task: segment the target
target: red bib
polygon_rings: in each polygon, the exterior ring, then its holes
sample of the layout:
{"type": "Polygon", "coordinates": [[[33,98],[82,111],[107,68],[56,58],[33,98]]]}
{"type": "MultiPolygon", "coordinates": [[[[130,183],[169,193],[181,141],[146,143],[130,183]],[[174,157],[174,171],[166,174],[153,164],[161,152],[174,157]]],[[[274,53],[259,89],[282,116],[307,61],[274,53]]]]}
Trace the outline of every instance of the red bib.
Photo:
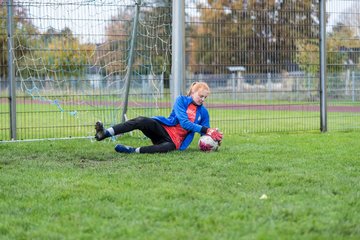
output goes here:
{"type": "MultiPolygon", "coordinates": [[[[169,135],[176,146],[176,149],[179,149],[188,132],[188,131],[184,129],[179,125],[181,124],[178,124],[174,126],[169,126],[163,125],[163,126],[169,135]]],[[[191,103],[188,107],[187,111],[186,112],[190,121],[193,122],[195,121],[197,106],[191,103]]]]}

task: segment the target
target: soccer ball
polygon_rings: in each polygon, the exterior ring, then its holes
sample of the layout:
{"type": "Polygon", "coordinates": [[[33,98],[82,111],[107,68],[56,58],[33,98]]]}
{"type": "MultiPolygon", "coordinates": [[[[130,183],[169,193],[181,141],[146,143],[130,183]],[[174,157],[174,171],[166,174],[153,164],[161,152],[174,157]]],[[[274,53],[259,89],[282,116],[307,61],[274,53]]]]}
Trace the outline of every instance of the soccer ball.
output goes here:
{"type": "Polygon", "coordinates": [[[219,148],[219,144],[218,141],[213,140],[209,135],[204,135],[200,137],[198,144],[199,149],[202,151],[206,152],[215,151],[219,148]]]}

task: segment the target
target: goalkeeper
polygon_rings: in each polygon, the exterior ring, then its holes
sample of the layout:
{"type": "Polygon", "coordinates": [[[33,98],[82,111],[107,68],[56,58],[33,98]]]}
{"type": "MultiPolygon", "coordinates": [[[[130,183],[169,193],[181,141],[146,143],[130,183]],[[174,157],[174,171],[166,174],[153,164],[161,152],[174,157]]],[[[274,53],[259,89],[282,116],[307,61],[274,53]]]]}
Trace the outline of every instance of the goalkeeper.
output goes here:
{"type": "Polygon", "coordinates": [[[202,105],[210,93],[210,90],[207,84],[203,82],[194,82],[190,87],[187,96],[178,96],[169,117],[157,116],[151,118],[145,117],[138,117],[116,125],[107,129],[105,129],[101,121],[96,122],[95,127],[96,132],[95,136],[96,140],[100,141],[106,138],[131,131],[136,129],[139,130],[152,141],[153,145],[140,147],[136,148],[119,144],[115,146],[115,151],[122,153],[161,153],[176,150],[185,150],[193,140],[195,131],[202,135],[207,134],[217,141],[221,141],[224,135],[215,128],[210,128],[208,110],[202,105]]]}

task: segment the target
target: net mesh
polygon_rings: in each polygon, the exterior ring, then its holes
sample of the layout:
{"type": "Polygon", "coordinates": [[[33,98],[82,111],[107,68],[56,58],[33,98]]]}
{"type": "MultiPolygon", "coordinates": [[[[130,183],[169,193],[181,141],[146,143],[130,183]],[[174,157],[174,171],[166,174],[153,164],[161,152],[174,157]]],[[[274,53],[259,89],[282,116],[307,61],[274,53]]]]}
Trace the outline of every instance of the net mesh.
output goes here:
{"type": "MultiPolygon", "coordinates": [[[[171,13],[169,5],[163,1],[122,1],[120,5],[117,1],[58,1],[47,1],[21,2],[21,9],[26,9],[27,14],[22,20],[27,26],[33,28],[33,33],[25,35],[18,32],[14,34],[14,48],[17,83],[20,87],[24,103],[29,102],[47,105],[46,111],[53,112],[53,118],[42,123],[42,127],[48,123],[49,127],[57,121],[70,128],[81,128],[85,126],[92,126],[98,118],[107,126],[120,122],[122,118],[123,108],[126,91],[126,79],[130,78],[129,106],[128,117],[153,114],[159,112],[159,98],[164,96],[164,84],[168,81],[170,60],[171,13]],[[134,18],[137,5],[139,10],[138,20],[134,18]],[[135,39],[135,47],[131,48],[131,39],[135,39]],[[137,31],[131,34],[136,23],[137,31]],[[133,62],[128,61],[132,54],[133,62]]],[[[93,135],[93,128],[86,128],[86,135],[93,135]]],[[[64,137],[71,136],[72,132],[64,132],[64,137]]],[[[80,137],[85,133],[77,131],[80,137]]],[[[40,122],[34,116],[34,122],[40,122]]]]}

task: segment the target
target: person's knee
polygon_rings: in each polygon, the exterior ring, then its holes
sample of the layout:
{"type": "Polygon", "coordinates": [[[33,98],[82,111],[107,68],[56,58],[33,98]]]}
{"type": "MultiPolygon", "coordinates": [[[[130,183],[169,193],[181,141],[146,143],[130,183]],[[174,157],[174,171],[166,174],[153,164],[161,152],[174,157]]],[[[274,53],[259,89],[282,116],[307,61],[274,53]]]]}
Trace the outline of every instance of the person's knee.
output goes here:
{"type": "Polygon", "coordinates": [[[151,126],[149,125],[154,126],[155,123],[156,125],[156,121],[153,119],[148,117],[140,116],[136,118],[136,122],[139,123],[141,123],[142,125],[151,126]]]}
{"type": "Polygon", "coordinates": [[[163,145],[165,145],[167,150],[170,151],[176,150],[176,145],[174,143],[168,142],[163,145]]]}
{"type": "Polygon", "coordinates": [[[134,118],[128,121],[138,126],[141,126],[145,124],[146,122],[146,117],[141,116],[134,118]]]}
{"type": "Polygon", "coordinates": [[[138,121],[142,121],[146,118],[142,116],[139,116],[135,118],[132,120],[138,121]]]}

